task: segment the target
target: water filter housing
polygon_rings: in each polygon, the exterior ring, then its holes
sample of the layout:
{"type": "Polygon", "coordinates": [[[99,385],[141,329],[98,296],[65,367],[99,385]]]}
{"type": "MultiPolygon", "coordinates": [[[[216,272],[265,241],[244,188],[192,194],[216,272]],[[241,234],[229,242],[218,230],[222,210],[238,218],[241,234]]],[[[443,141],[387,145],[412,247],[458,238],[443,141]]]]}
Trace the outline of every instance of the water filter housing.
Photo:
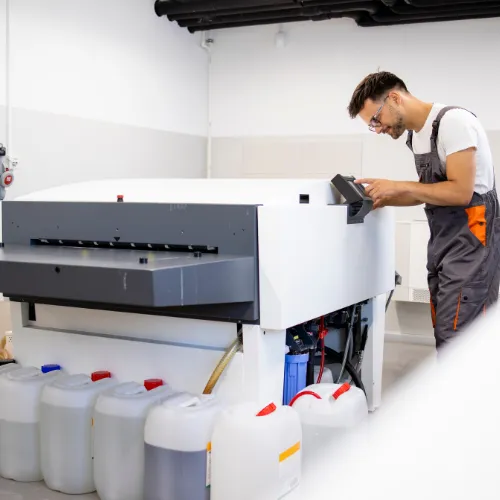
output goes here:
{"type": "Polygon", "coordinates": [[[306,386],[307,369],[307,365],[309,358],[309,353],[304,354],[286,354],[285,357],[284,391],[283,398],[283,404],[287,406],[293,397],[306,386]]]}
{"type": "Polygon", "coordinates": [[[97,400],[95,408],[95,418],[94,479],[97,492],[101,500],[142,500],[144,484],[144,467],[145,455],[144,430],[147,415],[152,406],[165,400],[175,393],[169,385],[164,385],[161,380],[147,380],[142,384],[131,382],[123,383],[101,394],[97,400]]]}

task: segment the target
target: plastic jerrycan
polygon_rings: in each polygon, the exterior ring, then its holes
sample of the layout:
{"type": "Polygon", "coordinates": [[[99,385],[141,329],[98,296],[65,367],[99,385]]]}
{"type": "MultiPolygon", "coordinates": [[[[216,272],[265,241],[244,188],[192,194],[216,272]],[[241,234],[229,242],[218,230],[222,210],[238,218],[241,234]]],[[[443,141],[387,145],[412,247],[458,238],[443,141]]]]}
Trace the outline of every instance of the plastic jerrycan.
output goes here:
{"type": "Polygon", "coordinates": [[[310,459],[314,457],[317,451],[335,439],[342,437],[349,431],[358,426],[367,419],[369,413],[365,394],[360,388],[346,384],[315,384],[307,387],[296,395],[290,404],[298,413],[301,419],[303,434],[304,462],[309,463],[310,459]]]}
{"type": "Polygon", "coordinates": [[[0,377],[0,397],[1,405],[0,416],[0,476],[20,482],[37,482],[43,479],[41,465],[39,420],[40,402],[40,397],[44,386],[62,375],[60,365],[44,365],[41,369],[34,367],[27,367],[9,371],[6,375],[0,377]]]}
{"type": "Polygon", "coordinates": [[[145,463],[144,500],[210,500],[210,469],[211,439],[213,426],[221,407],[215,397],[210,395],[197,396],[187,393],[180,393],[171,397],[161,404],[152,408],[147,418],[145,428],[145,463]]]}
{"type": "Polygon", "coordinates": [[[301,447],[302,435],[300,419],[296,411],[288,406],[277,406],[272,403],[263,409],[254,403],[248,402],[229,407],[221,414],[216,423],[212,438],[212,479],[211,500],[276,500],[285,497],[299,485],[301,477],[301,447]]]}
{"type": "MultiPolygon", "coordinates": [[[[15,363],[9,363],[0,366],[0,377],[4,376],[5,375],[11,371],[22,368],[21,367],[21,366],[15,363]]],[[[2,408],[4,403],[0,399],[0,432],[2,428],[1,420],[2,418],[2,408]]],[[[0,465],[0,472],[1,470],[1,463],[0,465]]],[[[1,441],[1,436],[0,438],[0,443],[1,441]]],[[[0,460],[1,458],[1,453],[0,455],[0,460]]]]}
{"type": "Polygon", "coordinates": [[[94,479],[97,492],[101,500],[142,500],[144,483],[144,466],[145,454],[144,431],[147,414],[152,406],[166,399],[175,393],[169,385],[163,383],[162,379],[148,379],[142,384],[131,382],[123,383],[101,394],[97,400],[94,415],[95,444],[94,453],[94,479]]]}
{"type": "Polygon", "coordinates": [[[50,489],[68,494],[83,494],[95,491],[93,476],[93,413],[95,402],[99,394],[111,386],[118,383],[109,372],[95,372],[90,376],[83,374],[67,375],[56,380],[44,387],[41,397],[40,417],[42,472],[46,484],[50,489]]]}

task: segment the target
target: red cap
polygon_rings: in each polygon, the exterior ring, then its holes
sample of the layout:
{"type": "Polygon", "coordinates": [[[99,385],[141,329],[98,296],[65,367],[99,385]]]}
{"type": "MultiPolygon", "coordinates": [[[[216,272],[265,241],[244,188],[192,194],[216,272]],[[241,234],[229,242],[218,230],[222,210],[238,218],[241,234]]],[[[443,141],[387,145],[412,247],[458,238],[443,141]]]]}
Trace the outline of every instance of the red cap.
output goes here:
{"type": "Polygon", "coordinates": [[[351,388],[350,384],[346,383],[344,383],[338,390],[334,392],[332,396],[336,400],[342,395],[350,390],[351,388]]]}
{"type": "Polygon", "coordinates": [[[94,382],[107,378],[111,378],[111,373],[108,371],[96,371],[91,374],[91,380],[94,382]]]}
{"type": "Polygon", "coordinates": [[[124,197],[124,195],[120,194],[118,196],[117,194],[117,199],[123,199],[124,197]]]}
{"type": "Polygon", "coordinates": [[[163,380],[159,379],[148,379],[144,381],[144,386],[148,392],[149,391],[152,390],[158,387],[163,386],[163,380]]]}
{"type": "Polygon", "coordinates": [[[270,403],[269,405],[264,408],[258,413],[257,414],[258,417],[265,416],[267,416],[273,413],[277,409],[275,404],[274,403],[270,403]]]}

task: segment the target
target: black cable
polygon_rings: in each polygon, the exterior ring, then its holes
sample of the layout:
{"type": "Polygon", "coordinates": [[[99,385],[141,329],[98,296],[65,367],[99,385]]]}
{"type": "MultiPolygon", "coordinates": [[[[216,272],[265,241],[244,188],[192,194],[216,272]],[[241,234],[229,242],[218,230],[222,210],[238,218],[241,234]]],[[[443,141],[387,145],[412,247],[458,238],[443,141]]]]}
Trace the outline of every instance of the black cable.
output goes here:
{"type": "MultiPolygon", "coordinates": [[[[355,385],[363,391],[366,397],[366,392],[359,373],[358,373],[353,365],[348,361],[347,361],[345,365],[345,369],[352,379],[355,385]]],[[[329,347],[325,347],[326,357],[331,359],[332,363],[342,363],[343,359],[342,355],[329,347]]]]}
{"type": "Polygon", "coordinates": [[[339,383],[342,376],[344,372],[346,364],[349,360],[350,345],[351,341],[354,342],[353,337],[352,339],[353,334],[352,330],[353,330],[356,307],[355,304],[352,308],[349,326],[348,329],[346,344],[345,346],[343,359],[341,363],[341,368],[337,383],[339,383]]]}
{"type": "Polygon", "coordinates": [[[309,350],[309,358],[307,363],[306,380],[306,384],[307,386],[315,384],[316,382],[314,374],[315,359],[316,349],[316,345],[310,349],[309,350]]]}
{"type": "Polygon", "coordinates": [[[394,292],[394,290],[391,290],[391,291],[387,300],[386,303],[385,311],[387,312],[389,306],[394,292]]]}

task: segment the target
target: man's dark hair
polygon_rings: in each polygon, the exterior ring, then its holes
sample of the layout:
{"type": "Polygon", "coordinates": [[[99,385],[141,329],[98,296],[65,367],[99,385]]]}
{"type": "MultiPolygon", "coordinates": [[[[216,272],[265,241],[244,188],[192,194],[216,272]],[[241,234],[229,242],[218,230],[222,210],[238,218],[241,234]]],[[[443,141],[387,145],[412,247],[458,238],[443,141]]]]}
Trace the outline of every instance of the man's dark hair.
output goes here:
{"type": "Polygon", "coordinates": [[[369,99],[376,101],[383,97],[385,94],[394,89],[402,90],[408,92],[408,90],[404,82],[397,76],[389,72],[377,72],[368,75],[362,80],[356,88],[352,96],[348,109],[349,114],[351,118],[355,118],[363,108],[366,100],[369,99]]]}

